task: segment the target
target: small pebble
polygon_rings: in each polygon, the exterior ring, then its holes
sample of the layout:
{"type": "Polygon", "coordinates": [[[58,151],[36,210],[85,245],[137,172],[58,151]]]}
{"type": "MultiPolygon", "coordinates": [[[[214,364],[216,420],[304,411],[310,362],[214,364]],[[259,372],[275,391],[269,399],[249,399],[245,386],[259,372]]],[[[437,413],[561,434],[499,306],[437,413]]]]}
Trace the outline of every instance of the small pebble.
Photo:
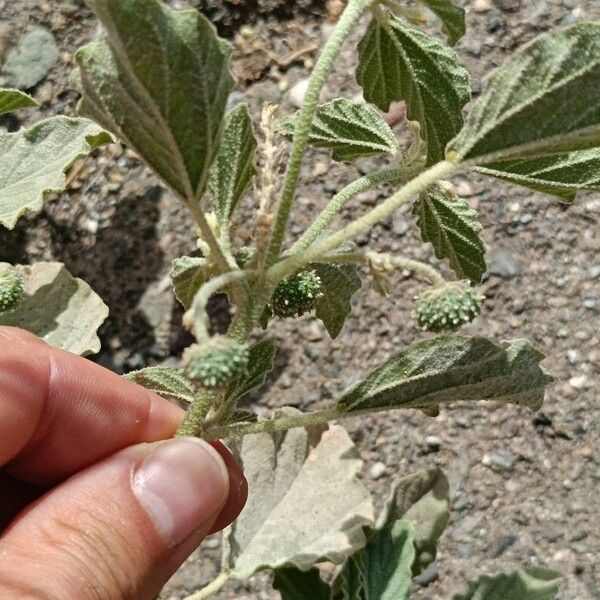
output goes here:
{"type": "Polygon", "coordinates": [[[296,108],[300,108],[302,106],[308,90],[309,83],[309,79],[307,77],[306,79],[302,79],[292,86],[288,93],[290,101],[296,108]]]}
{"type": "Polygon", "coordinates": [[[586,375],[578,375],[580,376],[575,376],[569,379],[569,384],[577,390],[581,390],[587,387],[587,383],[588,383],[586,375]]]}
{"type": "Polygon", "coordinates": [[[571,349],[567,351],[567,357],[570,364],[574,365],[581,361],[582,356],[580,351],[576,349],[571,349]]]}
{"type": "Polygon", "coordinates": [[[472,5],[473,11],[477,13],[482,13],[487,12],[493,8],[492,4],[487,0],[475,0],[472,5]]]}
{"type": "Polygon", "coordinates": [[[376,480],[382,477],[385,473],[387,469],[386,465],[381,462],[377,462],[372,465],[369,471],[369,475],[371,479],[376,480]]]}

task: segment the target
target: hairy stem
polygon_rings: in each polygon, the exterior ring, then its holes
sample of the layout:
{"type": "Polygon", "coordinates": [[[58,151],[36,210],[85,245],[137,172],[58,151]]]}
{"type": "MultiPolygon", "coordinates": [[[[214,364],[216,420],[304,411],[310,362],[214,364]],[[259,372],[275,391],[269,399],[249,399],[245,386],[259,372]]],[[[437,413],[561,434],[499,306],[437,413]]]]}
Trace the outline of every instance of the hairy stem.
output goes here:
{"type": "Polygon", "coordinates": [[[196,398],[189,407],[182,423],[177,430],[176,437],[182,437],[189,436],[198,437],[203,436],[203,424],[207,414],[213,405],[217,404],[223,393],[212,389],[202,388],[198,393],[196,398]]]}
{"type": "Polygon", "coordinates": [[[266,263],[267,267],[275,263],[279,257],[301,170],[302,160],[307,147],[309,135],[318,104],[319,95],[333,64],[350,32],[364,11],[372,4],[375,0],[349,0],[330,37],[326,42],[312,73],[304,103],[298,114],[281,199],[266,256],[266,263]]]}
{"type": "Polygon", "coordinates": [[[439,180],[444,178],[457,169],[457,165],[446,161],[441,161],[412,179],[398,191],[382,203],[349,225],[312,245],[305,251],[287,258],[271,267],[268,272],[269,280],[277,281],[294,272],[300,267],[317,259],[338,247],[343,243],[369,230],[378,222],[384,219],[391,214],[403,204],[439,180]]]}
{"type": "Polygon", "coordinates": [[[182,600],[202,600],[206,598],[215,593],[223,587],[231,577],[228,571],[223,571],[210,583],[206,586],[200,590],[186,597],[182,600]]]}
{"type": "Polygon", "coordinates": [[[350,183],[341,190],[333,197],[314,222],[295,243],[288,252],[289,255],[299,253],[305,250],[317,239],[334,217],[349,200],[358,194],[380,184],[407,180],[411,175],[407,173],[407,168],[396,167],[368,174],[350,183]]]}

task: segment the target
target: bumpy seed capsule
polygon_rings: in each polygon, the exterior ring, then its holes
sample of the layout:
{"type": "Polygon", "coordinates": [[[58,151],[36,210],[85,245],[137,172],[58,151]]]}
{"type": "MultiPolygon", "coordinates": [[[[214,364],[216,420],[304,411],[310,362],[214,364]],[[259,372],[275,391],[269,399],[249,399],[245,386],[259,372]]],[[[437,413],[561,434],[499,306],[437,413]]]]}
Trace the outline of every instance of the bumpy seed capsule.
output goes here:
{"type": "Polygon", "coordinates": [[[455,329],[466,323],[470,322],[479,315],[484,297],[473,288],[465,281],[446,284],[446,286],[429,289],[416,298],[416,305],[415,316],[420,326],[425,330],[438,331],[455,329]]]}
{"type": "Polygon", "coordinates": [[[204,387],[215,387],[227,385],[245,372],[249,358],[247,346],[223,335],[215,335],[207,343],[193,345],[184,352],[184,371],[186,376],[204,387]]]}
{"type": "Polygon", "coordinates": [[[0,265],[0,313],[13,311],[19,306],[24,294],[24,285],[22,277],[15,268],[10,265],[0,265]]]}
{"type": "Polygon", "coordinates": [[[281,317],[292,317],[299,316],[314,309],[316,301],[323,295],[321,290],[322,284],[321,280],[314,270],[309,271],[302,271],[281,281],[277,286],[270,301],[270,307],[274,315],[281,317]]]}

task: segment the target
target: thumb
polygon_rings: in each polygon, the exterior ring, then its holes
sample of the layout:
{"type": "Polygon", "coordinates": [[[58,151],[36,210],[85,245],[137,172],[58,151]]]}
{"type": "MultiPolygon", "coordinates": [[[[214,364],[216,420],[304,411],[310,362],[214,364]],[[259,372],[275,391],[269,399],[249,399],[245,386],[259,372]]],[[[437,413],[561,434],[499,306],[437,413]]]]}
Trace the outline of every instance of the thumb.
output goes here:
{"type": "Polygon", "coordinates": [[[210,531],[235,517],[240,507],[232,509],[231,504],[240,505],[240,490],[245,491],[243,479],[230,454],[220,445],[220,452],[206,442],[193,438],[183,438],[161,443],[133,446],[75,475],[23,511],[0,536],[0,598],[26,598],[96,600],[144,600],[154,598],[169,577],[210,531]]]}

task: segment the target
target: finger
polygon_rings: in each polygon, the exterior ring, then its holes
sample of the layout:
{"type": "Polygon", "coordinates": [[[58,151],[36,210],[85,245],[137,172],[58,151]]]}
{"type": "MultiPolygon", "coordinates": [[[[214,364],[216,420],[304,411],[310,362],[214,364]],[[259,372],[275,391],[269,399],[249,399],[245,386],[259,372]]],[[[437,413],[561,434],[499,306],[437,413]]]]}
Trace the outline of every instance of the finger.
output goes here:
{"type": "Polygon", "coordinates": [[[44,496],[39,501],[19,515],[0,539],[0,598],[34,597],[121,600],[151,600],[189,554],[213,528],[230,499],[230,481],[240,475],[228,468],[221,455],[225,450],[221,446],[218,453],[210,444],[194,438],[182,438],[160,443],[138,445],[122,451],[74,476],[44,496]]]}
{"type": "Polygon", "coordinates": [[[161,440],[172,436],[181,420],[184,411],[164,399],[79,356],[50,347],[34,336],[13,328],[0,328],[0,458],[0,465],[8,463],[7,469],[13,475],[33,483],[47,485],[63,479],[98,460],[132,444],[161,440]]]}

